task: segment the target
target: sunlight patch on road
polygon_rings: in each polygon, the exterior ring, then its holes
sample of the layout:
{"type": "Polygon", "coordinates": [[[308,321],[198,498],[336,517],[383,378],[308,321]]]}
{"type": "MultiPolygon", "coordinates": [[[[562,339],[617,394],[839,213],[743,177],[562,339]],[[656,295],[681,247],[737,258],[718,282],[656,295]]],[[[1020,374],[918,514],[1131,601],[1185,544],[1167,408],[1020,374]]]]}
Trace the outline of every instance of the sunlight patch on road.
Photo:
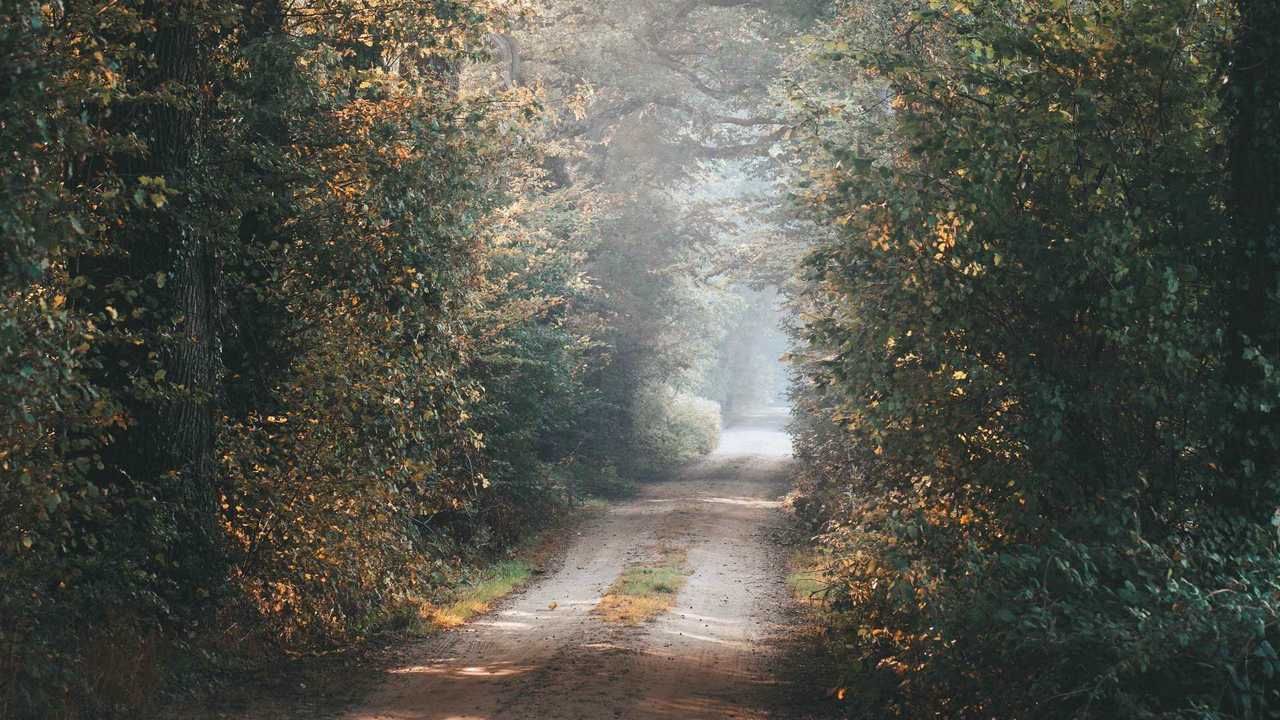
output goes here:
{"type": "Polygon", "coordinates": [[[497,613],[499,615],[505,617],[516,617],[534,619],[539,618],[538,614],[531,612],[516,610],[504,610],[497,613]]]}
{"type": "Polygon", "coordinates": [[[628,647],[612,642],[592,642],[581,644],[582,649],[612,651],[627,651],[628,647]]]}
{"type": "Polygon", "coordinates": [[[677,503],[683,505],[698,502],[716,504],[724,504],[768,509],[782,507],[782,501],[747,497],[714,497],[695,496],[691,497],[659,498],[643,500],[644,503],[659,504],[666,504],[677,503]]]}
{"type": "Polygon", "coordinates": [[[677,636],[683,639],[709,643],[744,651],[750,649],[750,645],[744,641],[721,638],[689,632],[673,628],[662,631],[669,636],[677,636]]]}
{"type": "Polygon", "coordinates": [[[533,667],[526,665],[516,665],[512,663],[501,662],[492,664],[468,666],[460,668],[448,665],[423,665],[406,667],[389,670],[389,674],[398,675],[421,675],[442,676],[460,678],[485,678],[515,676],[529,672],[533,667]]]}
{"type": "Polygon", "coordinates": [[[478,626],[490,627],[502,630],[513,630],[518,631],[529,630],[533,628],[532,624],[512,621],[486,621],[482,620],[473,622],[472,624],[478,626]]]}
{"type": "Polygon", "coordinates": [[[750,428],[736,428],[730,427],[722,431],[720,442],[712,455],[722,457],[741,457],[750,456],[787,457],[792,454],[791,438],[788,434],[779,430],[750,428]]]}
{"type": "Polygon", "coordinates": [[[735,497],[737,498],[723,497],[713,497],[709,498],[700,498],[700,501],[706,503],[735,505],[747,507],[762,508],[778,508],[782,506],[782,502],[778,500],[768,500],[755,498],[735,497]]]}
{"type": "Polygon", "coordinates": [[[721,618],[688,612],[679,613],[681,619],[693,620],[707,624],[728,625],[745,625],[745,619],[735,619],[721,618]]]}

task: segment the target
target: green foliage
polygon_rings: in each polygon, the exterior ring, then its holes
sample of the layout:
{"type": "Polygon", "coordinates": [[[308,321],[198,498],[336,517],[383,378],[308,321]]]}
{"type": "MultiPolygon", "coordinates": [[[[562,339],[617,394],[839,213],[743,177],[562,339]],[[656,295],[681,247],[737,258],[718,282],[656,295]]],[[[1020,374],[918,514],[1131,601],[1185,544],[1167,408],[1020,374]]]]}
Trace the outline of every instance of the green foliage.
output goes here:
{"type": "Polygon", "coordinates": [[[639,395],[634,415],[634,445],[636,456],[632,461],[635,473],[643,478],[669,473],[677,467],[714,450],[719,441],[720,427],[719,404],[697,397],[677,394],[664,386],[650,387],[639,395]]]}
{"type": "Polygon", "coordinates": [[[691,573],[687,560],[687,551],[683,548],[664,545],[656,549],[656,557],[647,561],[637,561],[628,565],[617,579],[606,590],[593,611],[606,622],[632,625],[636,625],[653,620],[672,608],[680,591],[691,573]]]}
{"type": "MultiPolygon", "coordinates": [[[[717,226],[702,203],[684,204],[665,188],[628,186],[634,176],[571,187],[560,107],[542,113],[537,91],[489,76],[487,52],[523,9],[484,2],[228,2],[43,4],[12,0],[0,4],[0,185],[0,545],[0,716],[105,717],[135,711],[165,683],[162,655],[191,656],[213,647],[248,653],[337,647],[354,641],[386,620],[450,594],[470,562],[497,555],[584,494],[625,494],[639,466],[667,468],[713,446],[718,423],[713,407],[648,388],[689,383],[710,344],[699,340],[714,303],[692,277],[703,268],[717,226]],[[653,228],[650,219],[677,211],[693,221],[653,228]]],[[[617,158],[641,158],[649,127],[617,144],[617,158]]]]}
{"type": "Polygon", "coordinates": [[[573,495],[590,498],[611,499],[623,499],[633,496],[638,488],[635,481],[622,477],[614,465],[594,467],[576,463],[565,468],[565,484],[570,488],[573,495]]]}
{"type": "MultiPolygon", "coordinates": [[[[805,164],[802,196],[824,233],[805,264],[801,295],[804,378],[797,387],[800,512],[824,533],[839,641],[866,717],[1270,717],[1279,709],[1276,534],[1267,521],[1280,501],[1274,454],[1274,387],[1230,372],[1237,356],[1273,364],[1275,346],[1255,333],[1238,343],[1237,275],[1253,265],[1239,263],[1225,156],[1235,111],[1221,101],[1230,69],[1234,14],[1227,2],[1043,3],[992,0],[962,3],[859,4],[841,7],[811,52],[855,79],[844,87],[821,73],[797,80],[798,149],[805,164]]],[[[1276,318],[1274,288],[1257,311],[1276,318]]]]}
{"type": "Polygon", "coordinates": [[[570,307],[590,290],[567,204],[549,195],[530,95],[464,86],[461,70],[508,18],[486,3],[329,2],[298,8],[264,2],[0,4],[0,150],[6,159],[0,172],[0,415],[0,716],[106,717],[135,710],[165,682],[162,654],[194,654],[197,646],[259,651],[332,647],[354,641],[387,614],[449,589],[465,562],[500,549],[556,512],[569,499],[554,470],[605,461],[581,449],[602,406],[588,381],[600,363],[594,315],[570,307]]]}
{"type": "Polygon", "coordinates": [[[686,453],[672,440],[642,439],[661,412],[653,406],[655,387],[728,399],[727,374],[756,368],[739,356],[757,354],[751,342],[763,329],[735,315],[747,292],[740,285],[761,282],[766,266],[788,266],[788,262],[758,248],[778,199],[769,185],[781,165],[768,155],[783,122],[769,102],[768,89],[792,37],[818,3],[708,3],[662,0],[644,5],[617,0],[548,0],[544,12],[517,26],[503,42],[502,84],[536,89],[549,112],[544,132],[550,147],[546,164],[557,191],[581,212],[573,217],[587,241],[580,244],[593,290],[583,294],[576,306],[599,319],[595,366],[587,379],[599,402],[594,444],[613,459],[624,478],[650,474],[686,453]],[[725,334],[731,324],[744,331],[741,338],[725,334]]]}
{"type": "Polygon", "coordinates": [[[436,626],[450,627],[455,626],[480,613],[487,611],[493,602],[504,597],[529,580],[533,575],[533,568],[528,561],[520,559],[502,560],[486,570],[482,577],[473,578],[459,586],[455,592],[456,598],[443,607],[433,610],[430,619],[436,626]]]}

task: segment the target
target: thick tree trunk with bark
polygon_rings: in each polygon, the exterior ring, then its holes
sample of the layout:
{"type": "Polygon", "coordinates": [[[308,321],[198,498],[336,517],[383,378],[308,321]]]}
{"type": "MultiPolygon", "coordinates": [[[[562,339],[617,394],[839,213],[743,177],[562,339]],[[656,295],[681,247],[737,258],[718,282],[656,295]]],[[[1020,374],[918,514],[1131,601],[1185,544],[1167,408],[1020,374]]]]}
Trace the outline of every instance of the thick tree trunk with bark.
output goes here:
{"type": "Polygon", "coordinates": [[[146,13],[158,20],[154,32],[136,38],[151,60],[135,69],[143,95],[110,120],[134,131],[147,144],[145,153],[116,158],[125,178],[138,182],[142,200],[131,212],[130,230],[113,240],[125,253],[81,258],[79,267],[96,288],[88,299],[139,342],[124,337],[104,347],[104,385],[121,389],[131,425],[104,451],[105,485],[129,488],[152,488],[166,515],[157,519],[157,541],[165,544],[166,563],[178,569],[179,592],[186,594],[217,573],[217,468],[214,454],[216,406],[221,393],[219,256],[209,228],[198,219],[207,215],[197,183],[202,179],[202,129],[208,115],[210,86],[203,81],[210,63],[199,30],[198,10],[183,3],[158,3],[146,13]],[[155,188],[141,185],[143,177],[160,178],[177,193],[151,193],[155,188]]]}

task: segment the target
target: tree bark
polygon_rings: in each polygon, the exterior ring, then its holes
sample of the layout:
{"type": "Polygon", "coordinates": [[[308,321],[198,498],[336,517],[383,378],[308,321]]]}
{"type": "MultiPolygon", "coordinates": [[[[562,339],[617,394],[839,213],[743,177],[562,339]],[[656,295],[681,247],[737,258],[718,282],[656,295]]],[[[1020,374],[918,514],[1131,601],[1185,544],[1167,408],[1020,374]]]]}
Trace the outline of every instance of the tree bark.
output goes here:
{"type": "Polygon", "coordinates": [[[134,132],[147,143],[145,152],[119,155],[113,162],[123,177],[143,191],[143,201],[130,211],[128,226],[111,242],[123,252],[83,257],[77,264],[95,288],[87,299],[130,336],[104,345],[101,384],[117,390],[131,422],[104,451],[100,482],[158,500],[163,517],[155,518],[155,550],[166,556],[163,571],[184,601],[218,572],[217,465],[214,455],[217,405],[221,378],[219,257],[211,230],[200,219],[211,215],[200,194],[203,135],[209,112],[208,54],[200,32],[200,8],[184,3],[152,2],[143,13],[156,21],[154,32],[130,38],[151,57],[127,70],[143,93],[109,118],[118,133],[134,132]],[[163,178],[166,186],[179,189],[158,202],[149,196],[155,188],[140,185],[143,177],[163,178]],[[138,294],[121,296],[121,286],[138,294]]]}

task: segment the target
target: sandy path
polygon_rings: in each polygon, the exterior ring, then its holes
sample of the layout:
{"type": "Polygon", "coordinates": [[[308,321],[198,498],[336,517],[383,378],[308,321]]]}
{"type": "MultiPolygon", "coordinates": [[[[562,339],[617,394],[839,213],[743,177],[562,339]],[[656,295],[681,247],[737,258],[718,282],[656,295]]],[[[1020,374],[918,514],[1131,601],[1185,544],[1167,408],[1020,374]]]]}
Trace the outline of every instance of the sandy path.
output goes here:
{"type": "Polygon", "coordinates": [[[781,695],[775,674],[781,654],[779,639],[786,631],[787,594],[780,559],[765,535],[766,525],[777,519],[778,498],[784,493],[787,442],[776,420],[765,419],[726,430],[719,451],[670,482],[647,486],[638,498],[615,506],[580,529],[561,567],[490,615],[424,642],[411,653],[415,663],[392,669],[385,683],[359,708],[346,715],[347,720],[593,720],[657,718],[780,718],[781,695]],[[606,624],[589,611],[630,560],[643,559],[659,541],[686,547],[692,573],[673,610],[648,625],[629,627],[606,624]]]}

